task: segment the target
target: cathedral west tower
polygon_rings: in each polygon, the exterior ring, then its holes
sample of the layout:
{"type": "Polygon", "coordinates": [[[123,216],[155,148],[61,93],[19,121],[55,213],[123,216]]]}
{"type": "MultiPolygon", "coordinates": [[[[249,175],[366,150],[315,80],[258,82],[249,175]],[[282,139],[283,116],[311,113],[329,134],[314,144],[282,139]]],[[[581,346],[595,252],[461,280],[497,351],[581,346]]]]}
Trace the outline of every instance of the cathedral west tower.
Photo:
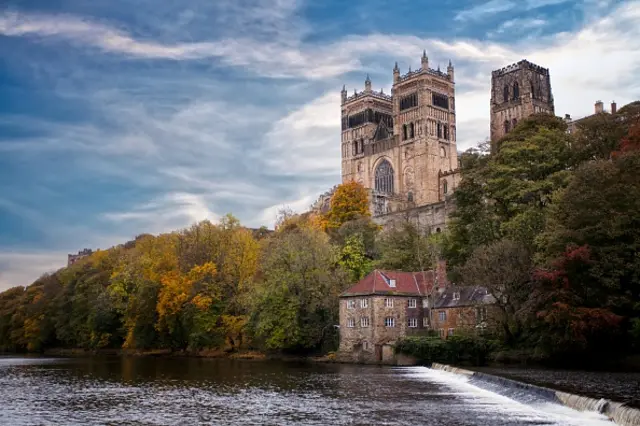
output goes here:
{"type": "Polygon", "coordinates": [[[441,202],[454,191],[458,181],[457,165],[454,68],[450,62],[446,72],[431,68],[425,51],[422,56],[420,69],[401,75],[397,63],[393,70],[393,85],[390,95],[373,90],[370,78],[366,78],[364,91],[349,96],[343,87],[341,102],[342,124],[342,182],[355,180],[371,190],[373,215],[378,216],[441,202]]]}
{"type": "Polygon", "coordinates": [[[490,134],[492,150],[495,151],[495,143],[514,128],[518,122],[536,113],[543,113],[554,114],[554,102],[551,89],[549,70],[525,60],[492,72],[490,107],[491,105],[490,134]]]}

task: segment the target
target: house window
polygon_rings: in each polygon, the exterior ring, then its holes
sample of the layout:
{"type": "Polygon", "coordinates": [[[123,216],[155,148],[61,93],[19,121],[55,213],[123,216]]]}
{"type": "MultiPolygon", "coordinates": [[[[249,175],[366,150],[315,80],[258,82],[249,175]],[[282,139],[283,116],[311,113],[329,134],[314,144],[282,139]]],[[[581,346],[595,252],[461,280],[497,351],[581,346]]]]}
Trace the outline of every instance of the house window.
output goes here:
{"type": "Polygon", "coordinates": [[[453,336],[454,334],[454,330],[453,328],[449,328],[447,334],[447,336],[453,336]]]}
{"type": "Polygon", "coordinates": [[[361,317],[361,327],[369,327],[370,324],[369,317],[361,317]]]}
{"type": "Polygon", "coordinates": [[[487,317],[487,312],[486,307],[480,307],[476,309],[476,314],[477,322],[480,323],[486,321],[487,317]]]}
{"type": "Polygon", "coordinates": [[[429,302],[427,298],[424,298],[422,302],[423,306],[423,308],[429,308],[429,302]]]}
{"type": "Polygon", "coordinates": [[[350,301],[349,299],[347,303],[348,305],[348,309],[354,309],[356,304],[354,299],[350,299],[350,301]]]}
{"type": "Polygon", "coordinates": [[[396,280],[394,279],[390,279],[389,282],[389,286],[393,288],[397,287],[396,286],[396,280]]]}
{"type": "Polygon", "coordinates": [[[409,318],[408,321],[408,327],[412,328],[416,328],[418,326],[418,322],[417,318],[409,318]]]}
{"type": "Polygon", "coordinates": [[[446,321],[446,311],[440,311],[439,314],[439,321],[443,322],[446,321]]]}
{"type": "Polygon", "coordinates": [[[395,319],[392,317],[386,317],[385,320],[385,327],[395,327],[395,319]]]}
{"type": "Polygon", "coordinates": [[[453,295],[453,300],[460,300],[460,293],[458,292],[454,292],[453,295]]]}
{"type": "Polygon", "coordinates": [[[368,299],[364,298],[360,300],[360,307],[363,308],[368,308],[368,299]]]}
{"type": "Polygon", "coordinates": [[[351,328],[355,327],[355,319],[353,318],[349,318],[347,321],[347,327],[351,328]]]}
{"type": "Polygon", "coordinates": [[[408,303],[408,307],[411,308],[416,308],[417,306],[417,300],[415,299],[409,299],[408,303]]]}
{"type": "Polygon", "coordinates": [[[439,328],[439,334],[441,338],[444,338],[445,336],[445,331],[442,327],[440,330],[439,328]]]}
{"type": "Polygon", "coordinates": [[[393,308],[393,299],[391,298],[386,298],[385,301],[385,307],[388,308],[393,308]]]}
{"type": "Polygon", "coordinates": [[[369,345],[368,341],[364,341],[363,340],[362,345],[363,350],[367,350],[369,349],[369,345]]]}
{"type": "Polygon", "coordinates": [[[423,317],[423,326],[424,328],[428,328],[429,326],[429,318],[427,317],[423,317]]]}

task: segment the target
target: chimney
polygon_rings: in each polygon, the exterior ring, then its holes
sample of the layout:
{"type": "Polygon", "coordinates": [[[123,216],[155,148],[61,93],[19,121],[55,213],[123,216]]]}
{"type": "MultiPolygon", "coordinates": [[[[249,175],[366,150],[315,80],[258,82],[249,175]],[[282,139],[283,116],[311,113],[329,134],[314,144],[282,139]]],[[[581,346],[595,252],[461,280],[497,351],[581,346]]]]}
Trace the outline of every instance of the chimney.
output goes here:
{"type": "Polygon", "coordinates": [[[565,121],[571,121],[571,117],[570,114],[565,114],[565,121]]]}
{"type": "Polygon", "coordinates": [[[611,114],[616,114],[617,110],[617,105],[615,101],[612,101],[611,106],[611,114]]]}
{"type": "Polygon", "coordinates": [[[448,286],[447,274],[446,265],[446,260],[441,259],[437,262],[435,277],[436,275],[436,283],[439,288],[443,288],[448,286]]]}
{"type": "Polygon", "coordinates": [[[603,102],[599,100],[595,102],[595,114],[603,113],[604,111],[603,102]]]}

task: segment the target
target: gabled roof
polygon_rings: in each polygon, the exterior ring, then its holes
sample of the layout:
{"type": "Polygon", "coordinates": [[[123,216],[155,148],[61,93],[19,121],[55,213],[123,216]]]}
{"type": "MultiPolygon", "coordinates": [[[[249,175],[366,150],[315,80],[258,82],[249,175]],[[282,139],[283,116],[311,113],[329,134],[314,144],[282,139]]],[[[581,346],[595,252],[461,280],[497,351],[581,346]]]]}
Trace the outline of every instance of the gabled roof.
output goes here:
{"type": "Polygon", "coordinates": [[[476,305],[482,305],[493,304],[497,300],[490,294],[489,294],[486,288],[477,286],[467,286],[463,287],[447,287],[440,296],[436,299],[435,306],[436,309],[462,307],[476,305]],[[459,293],[459,299],[454,299],[454,293],[459,293]]]}
{"type": "Polygon", "coordinates": [[[384,120],[382,120],[378,123],[378,127],[377,127],[373,137],[374,142],[375,141],[382,140],[392,136],[393,133],[384,122],[384,120]]]}
{"type": "Polygon", "coordinates": [[[360,281],[342,293],[340,297],[344,297],[362,295],[404,295],[427,296],[431,290],[434,284],[434,271],[416,272],[388,271],[380,270],[374,270],[360,281]]]}

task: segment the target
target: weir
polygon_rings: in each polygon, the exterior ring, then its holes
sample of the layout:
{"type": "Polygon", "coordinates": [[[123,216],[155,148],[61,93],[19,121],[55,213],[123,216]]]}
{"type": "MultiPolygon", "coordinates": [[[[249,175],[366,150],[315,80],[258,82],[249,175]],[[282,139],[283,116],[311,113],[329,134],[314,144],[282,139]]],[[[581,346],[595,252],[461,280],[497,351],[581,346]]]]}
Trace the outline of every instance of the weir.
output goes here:
{"type": "Polygon", "coordinates": [[[432,363],[431,369],[467,376],[471,384],[508,396],[513,399],[525,402],[544,401],[557,403],[582,412],[590,411],[604,415],[620,426],[640,426],[640,410],[625,405],[621,403],[604,399],[597,399],[579,395],[567,393],[544,387],[533,385],[494,375],[473,371],[438,363],[432,363]]]}

